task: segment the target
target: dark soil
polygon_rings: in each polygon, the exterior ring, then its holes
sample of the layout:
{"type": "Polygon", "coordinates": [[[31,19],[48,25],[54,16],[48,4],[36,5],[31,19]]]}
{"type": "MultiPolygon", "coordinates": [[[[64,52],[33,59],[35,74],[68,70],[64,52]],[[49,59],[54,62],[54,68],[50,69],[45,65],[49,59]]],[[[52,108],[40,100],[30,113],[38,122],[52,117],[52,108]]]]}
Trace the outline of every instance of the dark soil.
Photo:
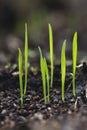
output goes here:
{"type": "Polygon", "coordinates": [[[60,64],[59,66],[55,66],[54,73],[54,81],[53,86],[51,89],[50,102],[46,104],[44,103],[42,87],[41,74],[39,70],[35,72],[29,71],[28,83],[26,96],[24,98],[24,104],[22,107],[20,104],[20,98],[19,94],[20,92],[19,88],[18,73],[18,69],[16,68],[4,69],[0,71],[0,130],[25,130],[23,129],[30,130],[49,130],[47,129],[54,130],[82,130],[84,125],[84,130],[86,130],[87,128],[87,67],[86,63],[81,64],[83,65],[77,68],[76,77],[76,97],[73,96],[72,91],[72,80],[71,76],[72,68],[73,67],[69,66],[67,68],[66,82],[65,89],[65,99],[64,103],[61,99],[61,79],[60,64]]]}

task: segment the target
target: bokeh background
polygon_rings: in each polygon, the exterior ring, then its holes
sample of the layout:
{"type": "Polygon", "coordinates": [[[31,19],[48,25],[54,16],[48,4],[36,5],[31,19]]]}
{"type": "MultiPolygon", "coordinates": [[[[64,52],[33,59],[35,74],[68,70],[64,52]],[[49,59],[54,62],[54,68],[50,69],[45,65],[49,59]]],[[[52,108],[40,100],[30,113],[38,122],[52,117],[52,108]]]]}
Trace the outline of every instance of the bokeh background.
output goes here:
{"type": "Polygon", "coordinates": [[[48,32],[48,24],[49,22],[52,26],[53,30],[54,44],[55,64],[58,64],[60,61],[61,47],[64,39],[68,40],[67,41],[67,53],[66,51],[67,56],[67,60],[71,59],[72,39],[74,32],[77,31],[78,33],[78,61],[81,61],[86,60],[87,54],[87,0],[0,0],[0,64],[15,63],[17,62],[18,51],[18,47],[20,47],[23,52],[24,42],[24,24],[26,23],[28,24],[29,40],[29,56],[31,63],[32,64],[38,63],[39,54],[38,50],[38,46],[40,46],[43,51],[44,56],[46,56],[49,60],[49,44],[48,39],[49,41],[48,32]]]}

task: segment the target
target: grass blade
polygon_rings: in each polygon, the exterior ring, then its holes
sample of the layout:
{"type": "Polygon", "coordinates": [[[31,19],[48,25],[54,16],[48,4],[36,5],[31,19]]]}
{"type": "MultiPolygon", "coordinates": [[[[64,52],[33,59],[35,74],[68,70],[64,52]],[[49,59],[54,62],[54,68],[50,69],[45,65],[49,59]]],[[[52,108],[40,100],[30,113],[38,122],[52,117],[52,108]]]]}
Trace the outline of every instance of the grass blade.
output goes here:
{"type": "Polygon", "coordinates": [[[46,83],[45,72],[44,63],[44,59],[42,55],[42,52],[40,47],[38,47],[40,54],[40,65],[42,78],[43,88],[44,100],[45,104],[47,102],[46,95],[46,83]]]}
{"type": "Polygon", "coordinates": [[[66,69],[66,58],[65,54],[66,44],[66,40],[64,40],[62,48],[61,57],[61,73],[62,87],[62,99],[64,102],[64,94],[65,90],[64,92],[65,87],[65,83],[66,69]]]}
{"type": "Polygon", "coordinates": [[[19,78],[20,90],[20,95],[21,105],[23,105],[23,87],[22,74],[22,53],[19,47],[18,50],[19,54],[18,52],[19,56],[18,54],[18,62],[19,74],[19,78]]]}
{"type": "Polygon", "coordinates": [[[25,59],[24,64],[25,74],[25,78],[24,89],[24,94],[26,94],[27,85],[28,73],[28,37],[27,24],[25,24],[25,44],[24,57],[24,61],[25,59]]]}
{"type": "Polygon", "coordinates": [[[44,65],[46,78],[47,87],[47,91],[48,103],[50,100],[50,90],[49,77],[49,72],[46,60],[44,57],[44,65]]]}
{"type": "Polygon", "coordinates": [[[76,31],[73,38],[73,42],[72,49],[74,50],[72,50],[73,64],[73,78],[72,82],[73,84],[73,95],[75,96],[76,95],[75,82],[75,75],[76,71],[77,57],[77,33],[76,31]]]}
{"type": "Polygon", "coordinates": [[[53,83],[53,79],[54,67],[54,61],[53,48],[53,35],[52,28],[50,24],[48,24],[49,28],[49,38],[50,50],[50,56],[51,68],[51,84],[50,84],[52,88],[53,83]]]}

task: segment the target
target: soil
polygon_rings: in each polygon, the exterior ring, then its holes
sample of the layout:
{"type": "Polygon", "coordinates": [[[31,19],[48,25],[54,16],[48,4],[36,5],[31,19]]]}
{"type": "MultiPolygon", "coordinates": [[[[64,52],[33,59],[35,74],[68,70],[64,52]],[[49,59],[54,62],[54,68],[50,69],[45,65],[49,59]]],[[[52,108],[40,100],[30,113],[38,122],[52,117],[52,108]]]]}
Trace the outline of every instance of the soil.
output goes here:
{"type": "Polygon", "coordinates": [[[43,96],[42,85],[41,74],[39,69],[36,71],[29,70],[28,82],[27,89],[27,93],[24,97],[24,102],[23,106],[21,106],[20,101],[20,97],[19,92],[20,94],[19,86],[18,75],[18,71],[17,67],[8,69],[5,68],[0,70],[0,130],[25,130],[23,129],[30,130],[37,130],[35,129],[42,130],[49,130],[47,129],[54,130],[82,130],[84,126],[84,130],[87,130],[87,67],[86,63],[82,63],[84,64],[78,66],[76,74],[76,96],[74,97],[72,93],[72,77],[71,79],[72,66],[68,66],[67,69],[66,79],[65,90],[65,99],[64,103],[61,99],[61,78],[60,65],[55,66],[54,71],[54,78],[53,87],[51,88],[50,101],[50,102],[45,104],[44,101],[43,96]]]}

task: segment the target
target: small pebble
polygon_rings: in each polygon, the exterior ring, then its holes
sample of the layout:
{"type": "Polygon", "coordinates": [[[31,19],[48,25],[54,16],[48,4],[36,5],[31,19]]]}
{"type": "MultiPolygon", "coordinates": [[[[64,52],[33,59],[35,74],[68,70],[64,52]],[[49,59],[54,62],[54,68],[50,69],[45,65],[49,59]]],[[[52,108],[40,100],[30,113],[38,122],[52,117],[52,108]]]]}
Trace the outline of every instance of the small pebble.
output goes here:
{"type": "Polygon", "coordinates": [[[40,113],[35,113],[34,116],[36,119],[42,120],[43,119],[43,115],[40,113]]]}
{"type": "Polygon", "coordinates": [[[1,113],[2,114],[4,114],[8,111],[5,109],[3,109],[1,113]]]}

